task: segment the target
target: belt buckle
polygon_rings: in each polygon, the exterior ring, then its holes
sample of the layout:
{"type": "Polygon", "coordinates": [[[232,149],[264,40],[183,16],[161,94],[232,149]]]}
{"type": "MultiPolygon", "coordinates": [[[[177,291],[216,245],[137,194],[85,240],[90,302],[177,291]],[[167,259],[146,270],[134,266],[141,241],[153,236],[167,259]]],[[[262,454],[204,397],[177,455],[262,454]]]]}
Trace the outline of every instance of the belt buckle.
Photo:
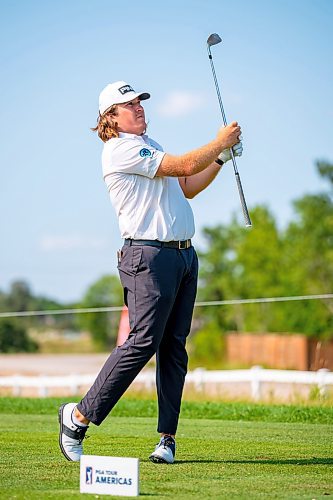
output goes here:
{"type": "Polygon", "coordinates": [[[178,245],[178,249],[180,249],[180,250],[189,248],[189,240],[185,240],[183,241],[179,241],[178,245]]]}

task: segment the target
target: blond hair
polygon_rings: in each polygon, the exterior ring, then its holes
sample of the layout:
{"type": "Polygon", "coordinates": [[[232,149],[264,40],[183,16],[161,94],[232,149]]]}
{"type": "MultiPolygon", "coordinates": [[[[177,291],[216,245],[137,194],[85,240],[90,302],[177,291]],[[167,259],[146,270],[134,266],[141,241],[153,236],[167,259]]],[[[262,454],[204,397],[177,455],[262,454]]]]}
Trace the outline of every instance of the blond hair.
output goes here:
{"type": "Polygon", "coordinates": [[[103,142],[107,142],[110,139],[114,137],[119,137],[118,126],[117,121],[113,118],[117,116],[117,106],[113,105],[107,110],[103,114],[99,114],[96,127],[90,129],[95,132],[97,132],[99,137],[103,142]]]}

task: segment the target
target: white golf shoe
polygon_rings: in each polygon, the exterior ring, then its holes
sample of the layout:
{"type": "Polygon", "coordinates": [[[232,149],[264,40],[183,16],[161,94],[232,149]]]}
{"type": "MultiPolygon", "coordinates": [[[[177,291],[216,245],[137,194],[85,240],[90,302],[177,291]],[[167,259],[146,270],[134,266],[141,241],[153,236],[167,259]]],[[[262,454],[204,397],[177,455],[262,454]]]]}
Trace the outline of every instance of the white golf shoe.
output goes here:
{"type": "Polygon", "coordinates": [[[170,464],[174,462],[176,445],[175,440],[170,436],[162,436],[159,442],[156,446],[155,450],[149,457],[150,460],[155,463],[166,463],[170,464]]]}
{"type": "Polygon", "coordinates": [[[88,426],[80,426],[74,423],[72,417],[73,411],[76,407],[76,403],[69,403],[61,405],[59,409],[59,425],[60,423],[59,441],[60,449],[68,461],[79,461],[81,456],[83,453],[83,449],[82,442],[85,436],[88,426]]]}

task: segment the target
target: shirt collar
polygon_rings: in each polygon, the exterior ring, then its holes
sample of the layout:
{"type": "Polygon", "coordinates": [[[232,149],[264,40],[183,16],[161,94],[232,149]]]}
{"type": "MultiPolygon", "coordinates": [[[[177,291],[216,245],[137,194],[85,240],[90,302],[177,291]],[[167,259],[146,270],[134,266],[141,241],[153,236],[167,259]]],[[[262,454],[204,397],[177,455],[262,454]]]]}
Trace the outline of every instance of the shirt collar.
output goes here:
{"type": "Polygon", "coordinates": [[[142,140],[144,143],[148,138],[149,137],[145,134],[141,135],[141,136],[134,134],[129,133],[119,132],[119,138],[132,138],[142,140]]]}

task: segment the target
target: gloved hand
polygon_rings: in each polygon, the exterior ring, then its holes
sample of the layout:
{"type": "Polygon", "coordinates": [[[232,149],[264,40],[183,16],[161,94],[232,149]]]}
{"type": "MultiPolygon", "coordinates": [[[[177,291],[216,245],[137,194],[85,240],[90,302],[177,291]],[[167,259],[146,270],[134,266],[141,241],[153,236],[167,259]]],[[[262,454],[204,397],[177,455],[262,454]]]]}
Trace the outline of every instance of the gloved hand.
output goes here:
{"type": "MultiPolygon", "coordinates": [[[[219,160],[224,164],[231,159],[231,156],[230,149],[225,149],[219,154],[218,159],[219,160]]],[[[241,156],[243,151],[243,149],[242,142],[240,141],[232,147],[232,149],[235,157],[236,156],[241,156]]]]}

